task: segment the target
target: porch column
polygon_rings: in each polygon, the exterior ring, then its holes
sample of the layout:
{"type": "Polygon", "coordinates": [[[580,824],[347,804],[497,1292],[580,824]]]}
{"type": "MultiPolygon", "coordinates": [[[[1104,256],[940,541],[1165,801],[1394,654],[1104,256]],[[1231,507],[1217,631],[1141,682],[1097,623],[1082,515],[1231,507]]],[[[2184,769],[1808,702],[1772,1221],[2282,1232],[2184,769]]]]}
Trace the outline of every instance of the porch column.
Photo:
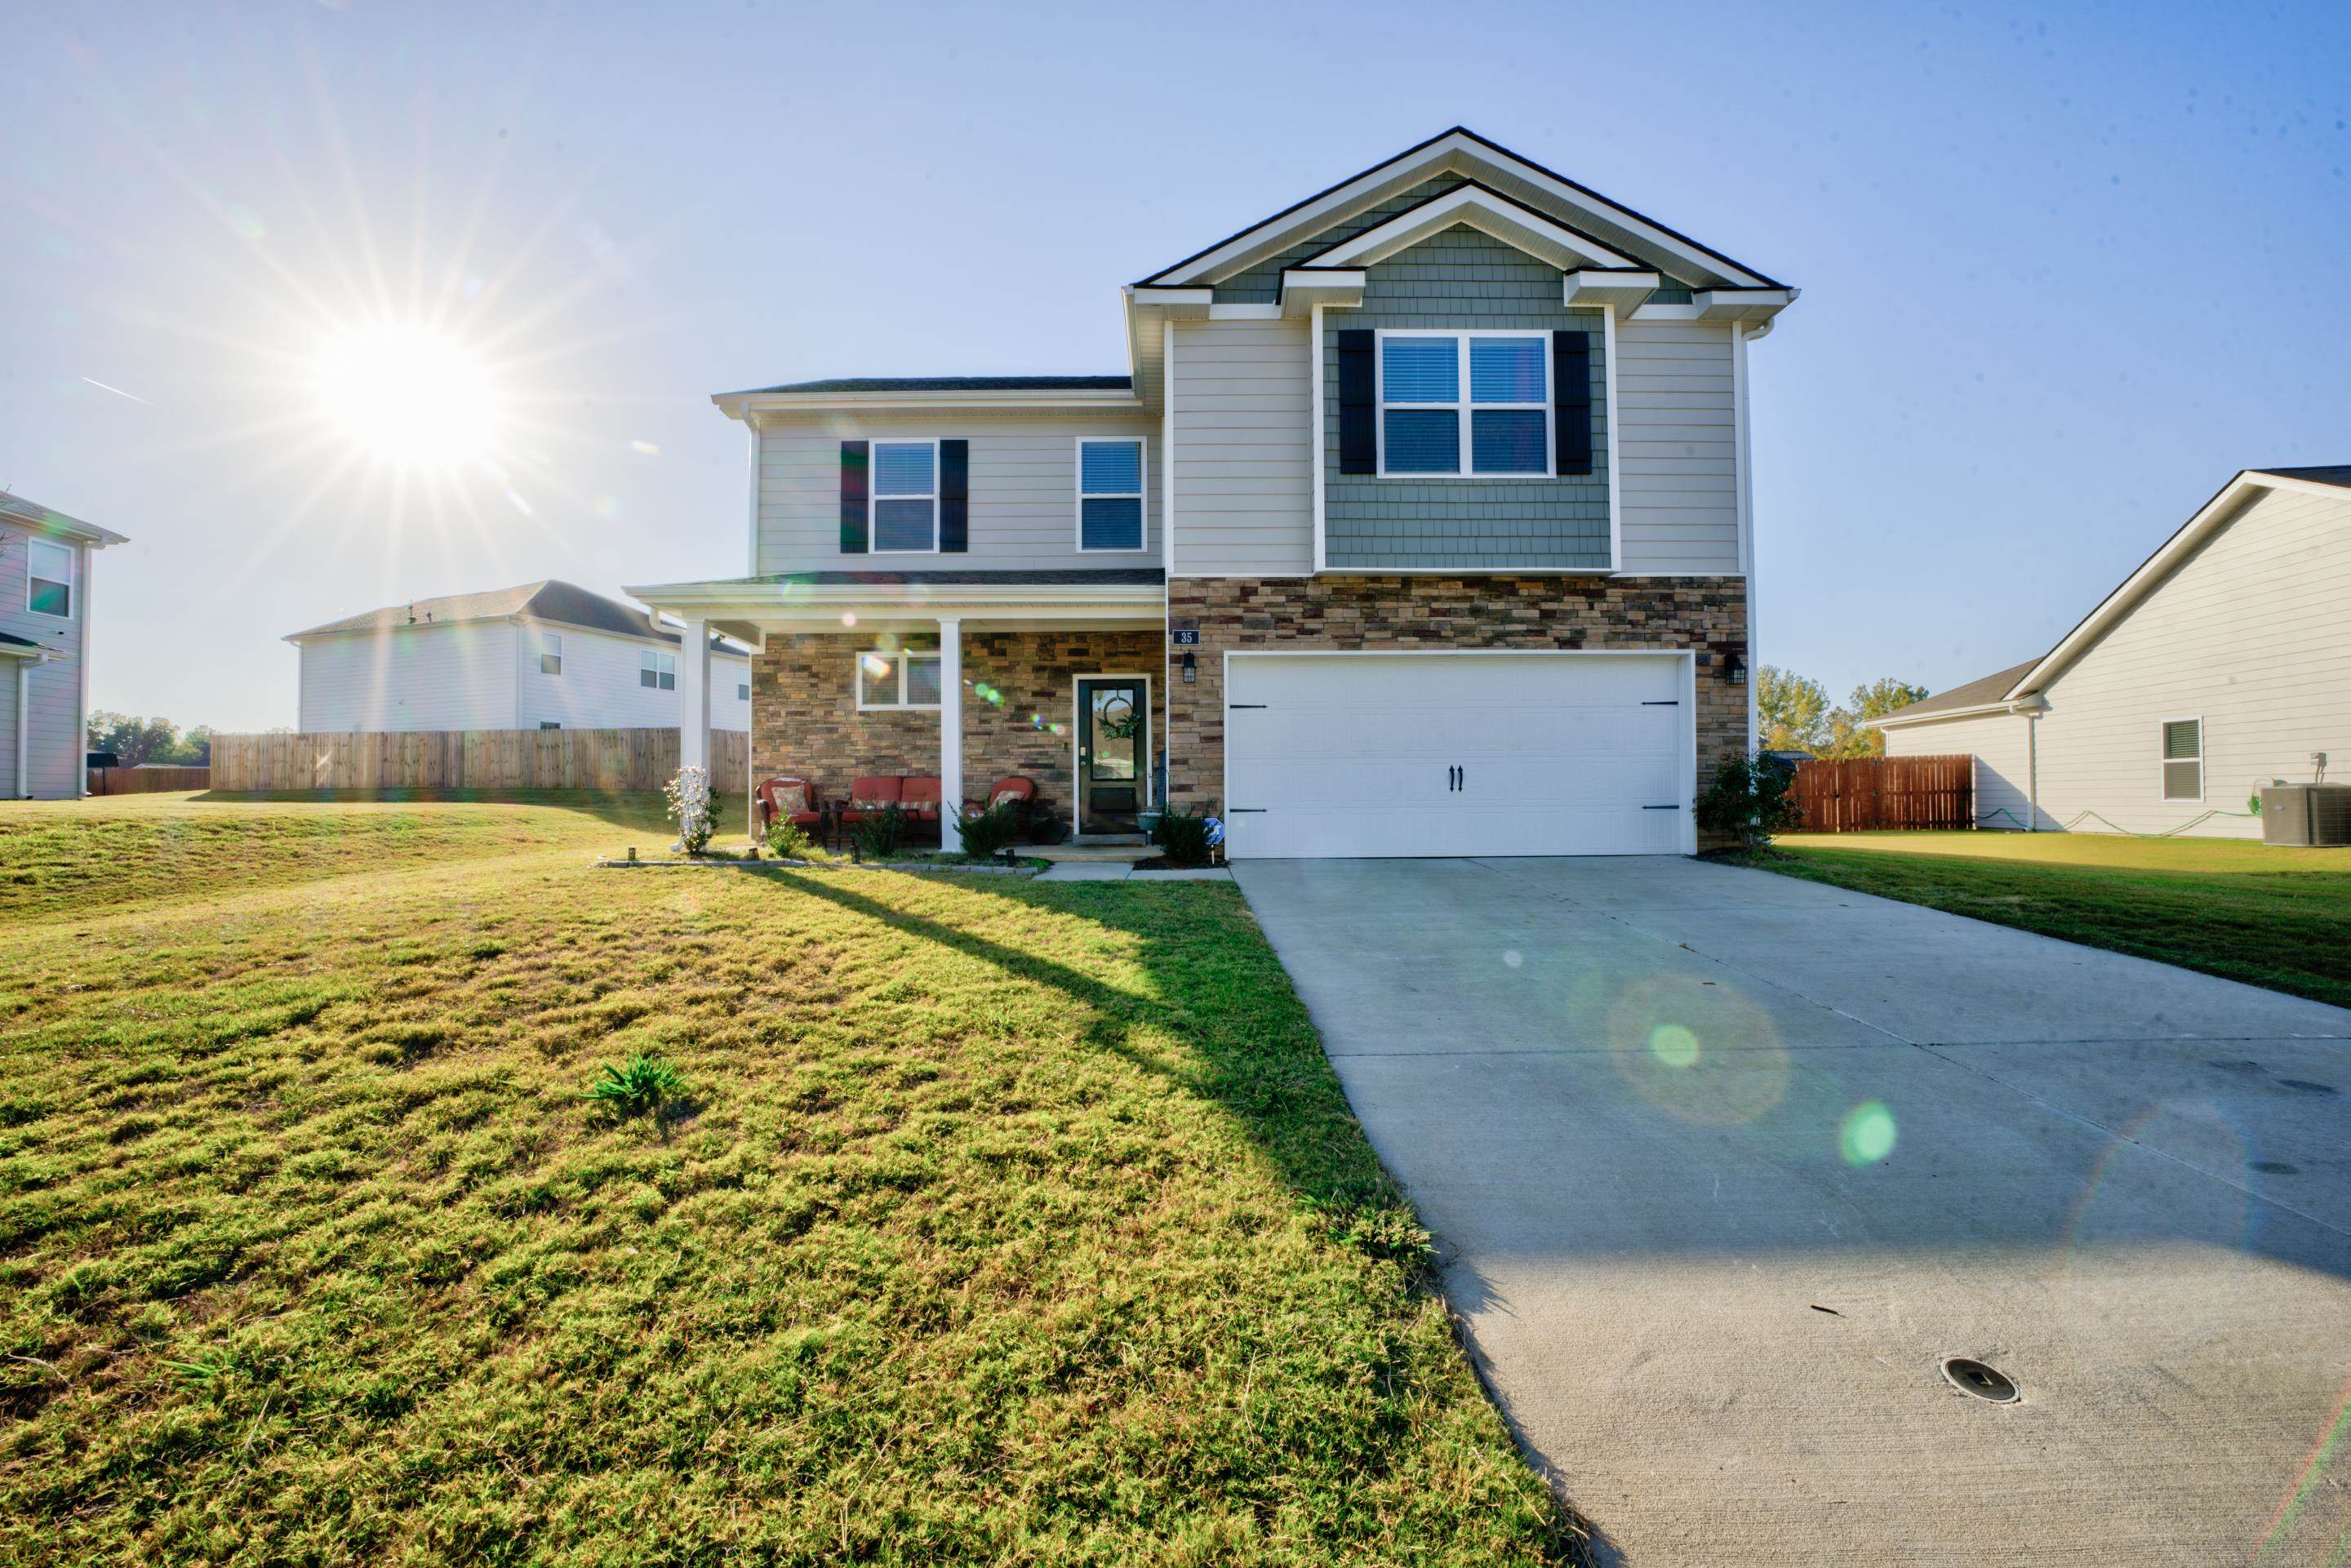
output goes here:
{"type": "Polygon", "coordinates": [[[960,622],[958,619],[941,617],[938,622],[940,640],[940,776],[942,850],[960,851],[962,847],[961,825],[963,747],[962,730],[960,622]]]}
{"type": "Polygon", "coordinates": [[[683,629],[677,687],[680,710],[680,766],[708,768],[710,760],[709,636],[707,621],[696,619],[686,621],[683,629]]]}

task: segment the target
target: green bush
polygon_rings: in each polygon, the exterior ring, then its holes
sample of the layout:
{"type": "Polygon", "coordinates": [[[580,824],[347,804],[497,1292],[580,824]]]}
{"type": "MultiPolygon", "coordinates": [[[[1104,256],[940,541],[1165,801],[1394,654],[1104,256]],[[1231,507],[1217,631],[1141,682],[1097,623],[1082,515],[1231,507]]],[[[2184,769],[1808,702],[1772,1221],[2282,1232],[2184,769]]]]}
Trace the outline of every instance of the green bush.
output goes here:
{"type": "Polygon", "coordinates": [[[1019,825],[1019,802],[1007,800],[964,817],[962,822],[962,841],[965,852],[975,860],[995,857],[1011,846],[1018,833],[1019,825]]]}
{"type": "Polygon", "coordinates": [[[1171,809],[1162,816],[1156,833],[1156,841],[1166,859],[1180,866],[1198,866],[1209,863],[1214,851],[1209,840],[1209,815],[1200,812],[1180,811],[1171,809]]]}
{"type": "Polygon", "coordinates": [[[778,818],[768,828],[767,847],[778,856],[787,859],[803,859],[809,857],[814,847],[813,840],[800,826],[786,818],[778,818]]]}
{"type": "Polygon", "coordinates": [[[674,1064],[655,1055],[640,1053],[620,1065],[607,1064],[584,1096],[622,1116],[660,1112],[664,1105],[684,1090],[684,1077],[674,1064]]]}
{"type": "Polygon", "coordinates": [[[904,813],[899,806],[892,805],[866,815],[852,826],[852,843],[857,858],[862,861],[888,860],[898,852],[904,836],[904,813]]]}
{"type": "Polygon", "coordinates": [[[1707,832],[1738,835],[1746,848],[1757,848],[1772,833],[1792,831],[1802,823],[1802,810],[1789,794],[1794,772],[1785,765],[1769,758],[1734,755],[1722,758],[1709,785],[1698,797],[1695,814],[1698,826],[1707,832]]]}

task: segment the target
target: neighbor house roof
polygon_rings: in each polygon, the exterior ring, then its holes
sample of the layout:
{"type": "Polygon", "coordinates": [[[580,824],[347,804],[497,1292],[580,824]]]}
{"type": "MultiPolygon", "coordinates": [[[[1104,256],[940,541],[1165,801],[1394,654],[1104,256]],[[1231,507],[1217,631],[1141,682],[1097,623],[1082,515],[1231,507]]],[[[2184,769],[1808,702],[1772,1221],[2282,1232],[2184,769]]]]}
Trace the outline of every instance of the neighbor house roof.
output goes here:
{"type": "Polygon", "coordinates": [[[0,632],[0,657],[43,660],[47,658],[53,651],[39,643],[5,632],[0,632]]]}
{"type": "MultiPolygon", "coordinates": [[[[505,589],[420,599],[364,612],[289,634],[287,641],[337,634],[393,630],[406,626],[524,618],[629,637],[681,643],[681,634],[663,627],[646,610],[558,580],[544,580],[505,589]]],[[[712,647],[737,654],[747,652],[715,635],[712,647]]]]}
{"type": "Polygon", "coordinates": [[[0,490],[0,517],[45,533],[71,538],[99,548],[129,542],[127,537],[100,527],[68,516],[9,492],[0,490]]]}
{"type": "Polygon", "coordinates": [[[2053,681],[2099,637],[2137,606],[2187,557],[2231,521],[2259,495],[2273,490],[2351,490],[2351,464],[2247,469],[2235,476],[2046,653],[2006,670],[1948,690],[1870,722],[1880,727],[2005,707],[2029,699],[2053,681]]]}

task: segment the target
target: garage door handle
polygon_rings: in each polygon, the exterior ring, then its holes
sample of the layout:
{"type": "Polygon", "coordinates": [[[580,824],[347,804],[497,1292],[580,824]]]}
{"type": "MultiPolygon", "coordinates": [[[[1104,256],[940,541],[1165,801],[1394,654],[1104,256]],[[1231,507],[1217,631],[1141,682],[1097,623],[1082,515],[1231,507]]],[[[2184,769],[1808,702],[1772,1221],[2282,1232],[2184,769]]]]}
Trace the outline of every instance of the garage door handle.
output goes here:
{"type": "Polygon", "coordinates": [[[1645,805],[1642,809],[1646,810],[1677,810],[1681,809],[1680,804],[1677,802],[1658,805],[1645,805]]]}
{"type": "Polygon", "coordinates": [[[1678,699],[1646,699],[1642,702],[1641,706],[1678,706],[1678,699]]]}
{"type": "Polygon", "coordinates": [[[1228,807],[1228,814],[1264,814],[1268,809],[1259,808],[1248,808],[1228,807]]]}
{"type": "Polygon", "coordinates": [[[1265,709],[1269,705],[1263,704],[1242,703],[1228,703],[1228,709],[1265,709]]]}

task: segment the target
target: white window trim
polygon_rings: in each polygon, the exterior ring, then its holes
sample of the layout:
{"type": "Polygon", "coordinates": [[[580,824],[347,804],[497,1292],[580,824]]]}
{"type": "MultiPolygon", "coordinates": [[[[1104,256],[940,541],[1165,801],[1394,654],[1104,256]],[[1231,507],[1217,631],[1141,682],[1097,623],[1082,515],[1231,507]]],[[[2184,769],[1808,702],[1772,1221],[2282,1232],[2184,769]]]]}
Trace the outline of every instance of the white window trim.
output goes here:
{"type": "Polygon", "coordinates": [[[54,620],[73,621],[80,595],[78,578],[79,553],[72,545],[55,540],[28,536],[26,588],[26,612],[54,620]],[[67,591],[67,610],[63,616],[34,607],[34,584],[37,580],[47,582],[62,582],[67,591]],[[37,572],[34,563],[36,552],[45,548],[59,550],[65,556],[66,576],[61,580],[37,572]]]}
{"type": "Polygon", "coordinates": [[[872,554],[934,555],[940,554],[941,510],[941,438],[871,437],[868,445],[867,553],[872,554]],[[880,452],[883,445],[914,445],[926,444],[932,449],[930,503],[932,523],[929,546],[919,549],[885,549],[879,545],[878,504],[883,499],[901,500],[925,498],[914,495],[882,496],[879,488],[880,452]]]}
{"type": "Polygon", "coordinates": [[[561,677],[564,653],[562,634],[542,631],[535,633],[538,673],[546,676],[561,677]],[[556,661],[556,667],[551,670],[546,668],[545,660],[551,653],[556,661]]]}
{"type": "Polygon", "coordinates": [[[2168,803],[2202,803],[2207,798],[2207,738],[2203,716],[2198,713],[2158,719],[2157,741],[2158,798],[2168,803]],[[2198,749],[2193,759],[2197,767],[2198,789],[2194,796],[2175,796],[2170,794],[2165,774],[2168,764],[2191,760],[2186,758],[2173,758],[2166,756],[2166,732],[2170,725],[2193,722],[2197,727],[2198,749]]]}
{"type": "Polygon", "coordinates": [[[1465,482],[1524,482],[1552,479],[1557,476],[1555,387],[1549,331],[1531,329],[1377,329],[1374,334],[1374,372],[1375,476],[1383,480],[1465,482]],[[1445,338],[1458,340],[1457,371],[1458,400],[1453,402],[1389,402],[1384,383],[1384,344],[1389,338],[1445,338]],[[1457,410],[1461,468],[1450,473],[1391,473],[1386,464],[1385,413],[1390,408],[1457,410]],[[1539,342],[1546,395],[1542,402],[1471,402],[1470,343],[1476,339],[1531,339],[1539,342]],[[1473,411],[1541,411],[1545,458],[1541,471],[1474,473],[1473,411]]]}
{"type": "Polygon", "coordinates": [[[677,655],[664,650],[641,647],[640,675],[641,689],[674,690],[677,672],[677,655]],[[643,682],[643,676],[649,671],[656,677],[650,686],[643,682]],[[665,686],[661,681],[664,674],[670,678],[665,686]]]}
{"type": "Polygon", "coordinates": [[[1148,496],[1149,492],[1147,440],[1139,435],[1075,437],[1073,521],[1075,549],[1081,554],[1136,554],[1147,552],[1149,545],[1148,496]],[[1084,543],[1083,502],[1089,498],[1131,498],[1138,500],[1138,543],[1133,547],[1089,547],[1084,543]],[[1089,444],[1133,444],[1138,450],[1138,486],[1134,492],[1088,492],[1084,486],[1084,450],[1089,444]]]}
{"type": "Polygon", "coordinates": [[[911,656],[939,660],[943,657],[937,649],[893,650],[877,648],[861,651],[852,656],[852,695],[859,711],[912,712],[936,711],[941,705],[937,703],[913,703],[905,701],[907,665],[911,656]],[[890,659],[894,663],[898,701],[883,703],[869,702],[865,699],[862,663],[869,657],[890,659]]]}

